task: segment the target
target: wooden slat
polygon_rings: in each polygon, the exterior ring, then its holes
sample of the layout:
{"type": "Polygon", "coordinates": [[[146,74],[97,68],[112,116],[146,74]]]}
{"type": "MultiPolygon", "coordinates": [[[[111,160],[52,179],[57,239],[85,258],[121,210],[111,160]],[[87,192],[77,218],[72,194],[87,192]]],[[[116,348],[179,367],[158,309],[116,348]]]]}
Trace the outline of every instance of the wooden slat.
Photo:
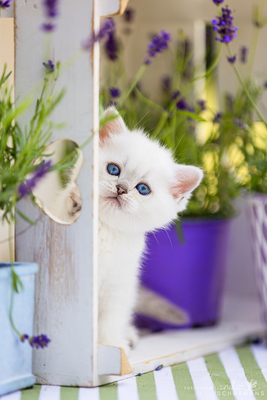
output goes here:
{"type": "MultiPolygon", "coordinates": [[[[96,291],[97,241],[97,161],[97,137],[92,141],[84,150],[84,164],[77,181],[83,200],[83,208],[81,216],[75,224],[68,227],[59,225],[49,219],[46,215],[42,215],[38,225],[16,239],[16,251],[17,261],[35,261],[39,263],[40,268],[36,282],[35,317],[34,334],[46,333],[52,340],[48,348],[33,353],[33,370],[39,382],[44,384],[92,386],[97,375],[97,295],[96,291]]],[[[99,23],[98,0],[79,0],[74,4],[73,0],[60,1],[60,16],[57,21],[57,30],[52,34],[51,41],[44,42],[44,34],[40,29],[43,19],[40,0],[17,0],[15,4],[16,72],[15,82],[16,98],[22,98],[44,75],[42,63],[49,59],[64,62],[78,50],[82,40],[90,34],[93,26],[97,29],[99,23]]],[[[57,88],[66,87],[68,92],[54,114],[54,121],[67,121],[67,128],[53,133],[52,141],[61,138],[69,138],[81,144],[98,128],[98,81],[99,61],[98,46],[96,45],[93,54],[87,54],[68,69],[58,80],[57,88]]],[[[41,213],[25,201],[21,210],[34,219],[41,213]]],[[[17,232],[21,231],[26,225],[18,220],[17,232]]]]}

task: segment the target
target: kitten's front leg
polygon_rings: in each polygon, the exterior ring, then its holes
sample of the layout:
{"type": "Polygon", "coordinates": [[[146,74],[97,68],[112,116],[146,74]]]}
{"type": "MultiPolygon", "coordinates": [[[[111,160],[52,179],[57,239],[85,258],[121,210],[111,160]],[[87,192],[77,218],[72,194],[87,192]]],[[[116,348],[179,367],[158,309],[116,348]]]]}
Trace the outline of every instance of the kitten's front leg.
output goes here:
{"type": "Polygon", "coordinates": [[[122,348],[128,356],[130,349],[130,342],[127,334],[130,328],[130,321],[134,306],[134,292],[128,288],[125,291],[125,285],[120,285],[109,289],[102,297],[99,303],[99,314],[98,337],[101,344],[122,348]]]}

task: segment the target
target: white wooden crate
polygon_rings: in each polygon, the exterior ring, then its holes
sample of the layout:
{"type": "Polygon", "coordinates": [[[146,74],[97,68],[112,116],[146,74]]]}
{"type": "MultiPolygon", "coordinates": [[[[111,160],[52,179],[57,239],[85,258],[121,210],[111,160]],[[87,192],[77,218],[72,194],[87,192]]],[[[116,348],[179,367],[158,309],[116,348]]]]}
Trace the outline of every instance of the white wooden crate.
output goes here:
{"type": "MultiPolygon", "coordinates": [[[[26,234],[18,237],[16,241],[16,251],[17,259],[23,261],[37,261],[41,267],[36,283],[36,293],[35,334],[46,333],[53,340],[47,349],[34,352],[33,367],[39,383],[72,386],[97,386],[136,374],[152,370],[160,364],[169,365],[220,350],[228,346],[240,343],[249,336],[260,333],[262,329],[258,314],[258,304],[256,299],[228,297],[225,302],[223,318],[219,326],[203,329],[174,331],[145,336],[141,338],[135,350],[131,352],[129,359],[132,370],[131,374],[121,376],[115,375],[127,371],[128,366],[119,349],[97,346],[97,201],[97,163],[98,146],[97,137],[84,151],[84,165],[77,182],[84,198],[82,218],[71,227],[60,226],[43,215],[37,226],[32,228],[26,234]]],[[[83,38],[99,26],[99,15],[113,14],[123,9],[126,4],[117,0],[80,0],[76,2],[65,0],[60,5],[61,17],[58,22],[58,29],[53,36],[49,47],[44,47],[43,33],[39,29],[42,22],[42,14],[39,0],[17,0],[14,5],[15,27],[16,71],[15,80],[16,96],[22,97],[42,78],[44,57],[64,61],[77,50],[83,38]]],[[[81,144],[98,127],[99,69],[99,51],[97,43],[91,55],[87,54],[62,75],[58,83],[59,87],[67,86],[68,92],[55,117],[59,121],[68,121],[68,128],[55,134],[54,139],[69,138],[81,144]]],[[[25,202],[22,207],[24,212],[32,217],[39,212],[31,207],[29,203],[25,202]]],[[[1,17],[12,17],[12,8],[2,13],[1,17]]],[[[21,231],[25,226],[21,220],[17,227],[17,231],[21,231]]]]}

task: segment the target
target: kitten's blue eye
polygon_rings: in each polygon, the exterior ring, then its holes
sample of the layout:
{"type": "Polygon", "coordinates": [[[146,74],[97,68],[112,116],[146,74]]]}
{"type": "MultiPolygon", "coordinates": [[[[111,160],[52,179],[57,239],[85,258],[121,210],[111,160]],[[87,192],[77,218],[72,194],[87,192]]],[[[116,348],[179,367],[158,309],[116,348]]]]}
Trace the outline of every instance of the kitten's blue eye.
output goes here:
{"type": "Polygon", "coordinates": [[[119,176],[120,174],[120,168],[115,164],[108,164],[107,169],[108,173],[112,175],[119,176]]]}
{"type": "Polygon", "coordinates": [[[143,183],[139,183],[136,187],[140,194],[142,195],[146,195],[150,193],[151,191],[149,187],[147,187],[149,186],[143,183]]]}

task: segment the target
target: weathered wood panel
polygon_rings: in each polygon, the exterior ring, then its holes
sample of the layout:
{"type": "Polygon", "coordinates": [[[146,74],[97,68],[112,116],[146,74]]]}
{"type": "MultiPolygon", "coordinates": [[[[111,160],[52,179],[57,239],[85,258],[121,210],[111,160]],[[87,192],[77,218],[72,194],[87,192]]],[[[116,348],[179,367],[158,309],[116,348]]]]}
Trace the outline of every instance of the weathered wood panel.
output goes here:
{"type": "MultiPolygon", "coordinates": [[[[68,227],[59,225],[49,219],[46,215],[42,215],[37,226],[31,228],[24,234],[16,237],[16,260],[38,262],[40,268],[36,282],[35,313],[34,334],[46,333],[52,341],[47,349],[34,351],[33,360],[33,371],[37,376],[38,382],[49,384],[66,385],[91,386],[96,378],[97,370],[97,295],[96,290],[97,240],[97,170],[94,161],[97,156],[97,143],[95,139],[84,149],[84,164],[77,181],[83,200],[83,209],[79,220],[73,225],[68,227]]],[[[60,14],[57,20],[57,29],[48,41],[40,29],[43,19],[40,0],[16,0],[14,12],[15,18],[16,71],[15,82],[16,98],[24,96],[44,75],[42,63],[49,59],[64,62],[79,49],[82,41],[91,33],[92,29],[98,27],[98,0],[61,1],[59,5],[60,14]]],[[[53,139],[70,138],[81,144],[98,128],[98,81],[99,61],[98,46],[96,45],[93,53],[84,56],[62,74],[57,83],[57,88],[66,87],[67,93],[54,115],[54,121],[67,121],[67,128],[53,133],[53,139]]],[[[25,201],[21,209],[32,218],[36,218],[40,212],[25,201]]],[[[19,220],[16,230],[18,234],[26,225],[19,220]]]]}

